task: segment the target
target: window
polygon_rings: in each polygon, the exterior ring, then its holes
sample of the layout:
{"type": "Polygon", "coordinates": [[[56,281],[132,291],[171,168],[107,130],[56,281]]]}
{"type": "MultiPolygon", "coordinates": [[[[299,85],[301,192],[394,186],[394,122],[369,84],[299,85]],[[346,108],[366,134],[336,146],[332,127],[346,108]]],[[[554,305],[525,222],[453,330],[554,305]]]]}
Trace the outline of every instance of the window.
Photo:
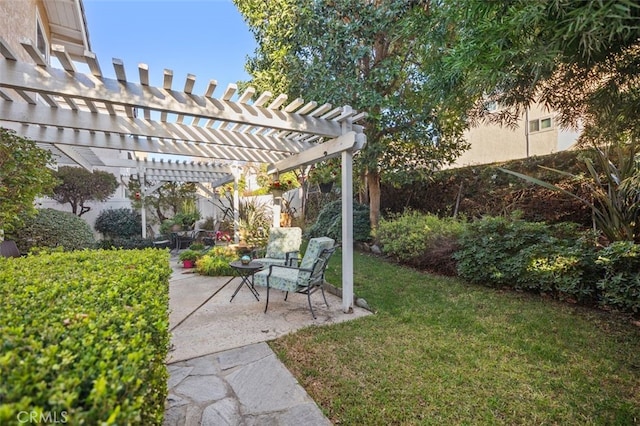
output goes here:
{"type": "Polygon", "coordinates": [[[35,46],[42,55],[44,59],[48,62],[49,54],[48,44],[41,20],[38,14],[36,17],[36,37],[35,46]]]}
{"type": "Polygon", "coordinates": [[[528,123],[529,131],[530,133],[537,132],[544,130],[551,129],[553,125],[553,121],[551,117],[547,117],[549,118],[530,120],[528,123]]]}

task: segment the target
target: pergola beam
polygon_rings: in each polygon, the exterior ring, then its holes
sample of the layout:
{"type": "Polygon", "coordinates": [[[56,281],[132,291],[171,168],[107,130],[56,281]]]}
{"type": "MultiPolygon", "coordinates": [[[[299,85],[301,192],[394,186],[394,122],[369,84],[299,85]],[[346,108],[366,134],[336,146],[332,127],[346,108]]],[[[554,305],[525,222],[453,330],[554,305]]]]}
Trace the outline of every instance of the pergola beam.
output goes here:
{"type": "Polygon", "coordinates": [[[197,127],[176,123],[164,123],[135,118],[130,118],[116,115],[96,114],[78,110],[74,111],[60,108],[56,109],[41,105],[28,104],[0,103],[0,116],[2,120],[34,124],[42,126],[61,127],[98,132],[111,132],[116,131],[120,133],[134,136],[141,135],[158,138],[197,143],[207,143],[232,147],[245,147],[289,154],[303,151],[313,145],[306,142],[297,142],[293,144],[287,144],[276,137],[242,133],[219,129],[197,127]]]}
{"type": "Polygon", "coordinates": [[[341,134],[339,123],[328,120],[320,120],[311,115],[295,115],[282,113],[276,109],[286,100],[286,96],[279,96],[266,108],[205,97],[166,89],[172,83],[165,81],[165,90],[127,81],[122,62],[114,58],[113,64],[117,75],[117,80],[107,78],[93,79],[78,73],[71,74],[59,69],[44,66],[47,70],[47,74],[39,73],[33,66],[17,61],[5,61],[0,87],[20,89],[28,86],[31,90],[52,95],[64,95],[75,98],[95,102],[107,102],[114,105],[147,108],[163,113],[172,113],[212,120],[247,124],[262,127],[295,132],[319,134],[326,137],[335,137],[341,134]]]}

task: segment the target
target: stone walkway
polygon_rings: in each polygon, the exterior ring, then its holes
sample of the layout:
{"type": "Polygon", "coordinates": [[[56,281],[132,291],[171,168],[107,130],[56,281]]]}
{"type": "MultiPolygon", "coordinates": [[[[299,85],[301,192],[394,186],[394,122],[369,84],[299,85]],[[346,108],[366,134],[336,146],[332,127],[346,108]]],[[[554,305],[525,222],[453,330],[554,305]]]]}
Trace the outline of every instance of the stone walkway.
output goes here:
{"type": "Polygon", "coordinates": [[[231,303],[231,296],[240,282],[238,278],[225,285],[229,277],[206,277],[184,271],[175,258],[171,260],[174,271],[170,283],[170,325],[172,332],[172,349],[167,360],[169,373],[169,390],[164,426],[231,425],[330,425],[331,423],[265,342],[305,327],[318,326],[356,319],[371,313],[357,306],[352,313],[346,314],[341,311],[341,299],[328,293],[329,308],[324,305],[321,294],[311,296],[318,319],[311,318],[305,295],[291,294],[285,303],[283,292],[271,291],[268,313],[264,313],[265,288],[257,287],[261,299],[257,302],[248,289],[242,288],[231,303]]]}
{"type": "Polygon", "coordinates": [[[169,382],[170,392],[165,420],[165,425],[185,426],[210,425],[330,425],[331,423],[279,360],[266,343],[258,343],[240,348],[176,363],[169,366],[170,378],[169,382]]]}

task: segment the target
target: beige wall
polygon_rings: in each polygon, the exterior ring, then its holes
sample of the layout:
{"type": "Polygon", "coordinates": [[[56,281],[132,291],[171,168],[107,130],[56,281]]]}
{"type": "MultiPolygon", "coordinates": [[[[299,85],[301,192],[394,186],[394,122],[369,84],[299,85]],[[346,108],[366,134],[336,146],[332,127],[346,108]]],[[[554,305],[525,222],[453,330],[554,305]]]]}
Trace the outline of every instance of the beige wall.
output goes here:
{"type": "Polygon", "coordinates": [[[530,131],[527,139],[526,129],[527,119],[523,116],[519,119],[515,128],[503,127],[492,124],[480,125],[466,132],[465,137],[471,143],[471,148],[460,156],[453,167],[500,162],[537,155],[544,155],[568,148],[579,135],[575,132],[564,131],[557,126],[554,113],[538,105],[533,105],[528,112],[528,121],[551,119],[551,128],[541,128],[537,131],[530,131]]]}
{"type": "MultiPolygon", "coordinates": [[[[12,50],[22,61],[29,62],[33,62],[27,53],[22,48],[20,44],[21,39],[26,38],[30,40],[35,44],[36,36],[36,17],[38,9],[43,26],[43,30],[47,33],[48,29],[47,15],[44,12],[44,7],[41,0],[0,0],[0,17],[2,24],[0,27],[0,36],[4,38],[10,46],[12,50]]],[[[46,34],[47,39],[50,37],[46,34]]]]}

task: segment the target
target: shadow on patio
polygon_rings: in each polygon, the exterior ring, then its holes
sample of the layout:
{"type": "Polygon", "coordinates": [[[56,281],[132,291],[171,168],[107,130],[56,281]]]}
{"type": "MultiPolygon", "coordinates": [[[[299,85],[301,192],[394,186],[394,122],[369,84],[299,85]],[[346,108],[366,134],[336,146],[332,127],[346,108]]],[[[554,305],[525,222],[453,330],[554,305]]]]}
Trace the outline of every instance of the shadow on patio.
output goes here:
{"type": "Polygon", "coordinates": [[[291,293],[286,303],[283,293],[277,290],[271,292],[268,312],[264,313],[266,289],[258,288],[261,300],[257,301],[248,288],[242,288],[230,303],[231,297],[241,282],[238,277],[225,286],[230,277],[205,277],[184,269],[173,255],[171,262],[174,271],[170,281],[170,327],[172,331],[172,346],[167,359],[169,375],[167,400],[164,426],[190,426],[228,424],[262,424],[328,426],[330,422],[265,342],[307,326],[328,324],[355,319],[371,313],[357,306],[352,314],[342,314],[341,299],[327,292],[328,308],[324,305],[321,294],[311,295],[317,319],[312,318],[305,295],[291,293]],[[203,304],[212,294],[216,295],[203,304]]]}

